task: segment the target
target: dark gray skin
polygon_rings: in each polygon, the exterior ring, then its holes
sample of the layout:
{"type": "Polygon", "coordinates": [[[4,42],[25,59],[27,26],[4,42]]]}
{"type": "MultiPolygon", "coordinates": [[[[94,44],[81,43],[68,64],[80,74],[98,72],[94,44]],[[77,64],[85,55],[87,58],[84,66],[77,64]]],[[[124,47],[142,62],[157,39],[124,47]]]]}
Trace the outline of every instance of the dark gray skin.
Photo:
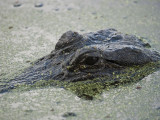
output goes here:
{"type": "Polygon", "coordinates": [[[56,45],[54,49],[50,54],[39,59],[30,67],[25,70],[21,75],[17,77],[9,83],[8,87],[6,87],[0,91],[1,93],[10,90],[8,89],[13,89],[15,84],[19,83],[32,84],[40,80],[50,80],[67,81],[71,82],[84,81],[89,79],[93,79],[98,77],[111,76],[114,71],[120,71],[125,68],[136,65],[143,65],[152,62],[156,62],[160,60],[160,54],[157,52],[149,49],[150,45],[148,43],[144,43],[141,39],[133,35],[123,34],[114,29],[107,29],[85,34],[82,35],[76,32],[69,31],[63,34],[56,45]]]}

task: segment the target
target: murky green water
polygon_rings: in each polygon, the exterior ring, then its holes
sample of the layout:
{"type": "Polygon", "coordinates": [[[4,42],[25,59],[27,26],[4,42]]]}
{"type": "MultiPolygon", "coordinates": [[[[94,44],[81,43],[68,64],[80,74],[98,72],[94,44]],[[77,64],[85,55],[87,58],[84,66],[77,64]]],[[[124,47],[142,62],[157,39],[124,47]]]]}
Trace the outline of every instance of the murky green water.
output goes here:
{"type": "MultiPolygon", "coordinates": [[[[35,8],[34,5],[39,0],[27,0],[19,1],[23,4],[19,7],[13,7],[14,1],[8,0],[1,0],[0,3],[0,81],[2,85],[6,80],[6,78],[12,78],[23,69],[29,66],[31,62],[49,53],[54,49],[56,43],[61,35],[68,30],[78,31],[78,32],[83,33],[108,28],[115,28],[124,33],[133,34],[140,36],[146,37],[148,42],[157,50],[160,51],[160,0],[91,0],[83,0],[79,1],[73,0],[51,0],[39,1],[44,3],[44,6],[40,8],[35,8]]],[[[81,99],[71,92],[60,88],[51,87],[42,89],[37,89],[29,91],[6,93],[0,95],[0,120],[18,120],[16,119],[25,120],[54,120],[61,119],[94,120],[140,120],[160,120],[160,80],[159,78],[160,74],[159,70],[139,82],[125,86],[120,86],[116,88],[105,91],[100,95],[96,96],[96,100],[89,101],[81,99]],[[73,114],[66,118],[66,112],[73,112],[73,114]],[[136,88],[140,86],[141,90],[136,88]]]]}

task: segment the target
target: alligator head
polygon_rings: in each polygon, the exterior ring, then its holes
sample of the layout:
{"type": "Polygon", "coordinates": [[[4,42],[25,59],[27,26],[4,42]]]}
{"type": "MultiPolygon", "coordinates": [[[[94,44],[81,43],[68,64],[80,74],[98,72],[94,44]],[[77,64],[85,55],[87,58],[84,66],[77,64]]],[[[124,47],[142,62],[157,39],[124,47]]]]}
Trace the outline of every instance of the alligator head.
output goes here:
{"type": "MultiPolygon", "coordinates": [[[[46,81],[50,80],[66,82],[70,82],[70,83],[90,80],[92,81],[97,78],[102,80],[100,81],[104,81],[113,82],[121,80],[112,78],[115,74],[118,75],[125,73],[131,68],[135,68],[135,65],[137,70],[132,71],[133,69],[126,75],[130,78],[134,78],[132,75],[144,66],[150,63],[154,63],[160,60],[160,56],[158,52],[149,49],[150,45],[148,43],[144,43],[142,39],[137,37],[133,35],[123,34],[114,29],[105,29],[107,30],[102,30],[85,34],[82,35],[76,32],[69,31],[63,34],[56,45],[54,49],[50,54],[39,59],[30,67],[25,70],[22,74],[14,79],[10,84],[11,88],[14,88],[14,85],[18,83],[33,84],[40,80],[46,80],[46,81]]],[[[139,72],[140,78],[141,79],[147,75],[152,72],[145,72],[145,75],[141,75],[141,72],[139,72]]]]}

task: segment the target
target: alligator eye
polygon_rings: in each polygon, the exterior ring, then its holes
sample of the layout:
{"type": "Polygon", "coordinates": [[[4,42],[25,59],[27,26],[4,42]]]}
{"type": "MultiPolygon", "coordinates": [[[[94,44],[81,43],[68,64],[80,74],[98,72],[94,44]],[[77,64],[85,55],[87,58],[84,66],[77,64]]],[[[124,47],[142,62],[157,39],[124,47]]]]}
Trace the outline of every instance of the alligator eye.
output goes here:
{"type": "Polygon", "coordinates": [[[98,57],[89,57],[85,58],[86,59],[82,62],[85,64],[88,65],[93,65],[97,63],[99,59],[98,57]]]}

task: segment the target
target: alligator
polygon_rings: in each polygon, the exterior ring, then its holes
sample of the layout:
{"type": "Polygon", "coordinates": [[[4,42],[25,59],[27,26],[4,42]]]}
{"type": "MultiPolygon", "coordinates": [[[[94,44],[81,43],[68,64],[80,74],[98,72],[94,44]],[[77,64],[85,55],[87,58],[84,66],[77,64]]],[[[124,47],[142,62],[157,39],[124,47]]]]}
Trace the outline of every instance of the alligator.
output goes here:
{"type": "Polygon", "coordinates": [[[51,80],[53,81],[49,83],[59,82],[66,83],[64,82],[75,84],[76,82],[79,89],[79,83],[85,85],[89,83],[93,83],[117,84],[118,82],[122,82],[122,77],[123,79],[125,74],[125,81],[130,81],[139,80],[150,74],[155,71],[160,67],[159,64],[154,64],[160,61],[160,54],[156,51],[150,49],[150,44],[144,42],[143,37],[138,37],[134,35],[124,34],[115,29],[111,28],[110,29],[100,30],[96,32],[92,32],[83,34],[79,34],[78,32],[68,31],[63,34],[57,43],[54,50],[49,54],[39,59],[33,63],[30,67],[26,69],[19,75],[10,81],[9,84],[4,87],[0,90],[1,93],[8,91],[11,89],[16,88],[16,85],[22,84],[33,85],[40,81],[44,80],[43,84],[51,80]]]}

